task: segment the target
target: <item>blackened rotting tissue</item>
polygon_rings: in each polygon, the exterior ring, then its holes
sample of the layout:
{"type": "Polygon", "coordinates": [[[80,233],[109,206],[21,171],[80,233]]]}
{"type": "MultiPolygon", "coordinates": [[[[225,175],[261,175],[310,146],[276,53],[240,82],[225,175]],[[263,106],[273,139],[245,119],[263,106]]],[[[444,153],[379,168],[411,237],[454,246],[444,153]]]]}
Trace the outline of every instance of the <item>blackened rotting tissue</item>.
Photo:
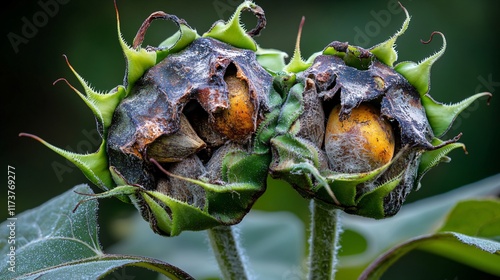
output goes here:
{"type": "MultiPolygon", "coordinates": [[[[182,51],[168,56],[155,66],[149,69],[135,84],[129,95],[117,106],[109,131],[107,147],[109,163],[120,175],[127,184],[139,185],[150,190],[156,190],[159,186],[161,175],[151,162],[150,157],[161,163],[166,169],[178,167],[180,162],[187,158],[198,164],[197,160],[192,157],[202,153],[204,157],[203,165],[207,163],[214,152],[231,139],[214,125],[217,115],[230,107],[229,92],[227,82],[227,74],[236,75],[248,89],[249,100],[254,108],[252,118],[254,129],[242,138],[241,145],[250,142],[258,124],[269,110],[268,96],[273,78],[257,63],[255,53],[249,50],[240,49],[211,38],[198,38],[182,51]]],[[[161,178],[161,188],[171,184],[161,178]]],[[[192,197],[193,203],[203,205],[202,201],[192,197]]],[[[198,177],[203,174],[190,174],[198,177]]]]}

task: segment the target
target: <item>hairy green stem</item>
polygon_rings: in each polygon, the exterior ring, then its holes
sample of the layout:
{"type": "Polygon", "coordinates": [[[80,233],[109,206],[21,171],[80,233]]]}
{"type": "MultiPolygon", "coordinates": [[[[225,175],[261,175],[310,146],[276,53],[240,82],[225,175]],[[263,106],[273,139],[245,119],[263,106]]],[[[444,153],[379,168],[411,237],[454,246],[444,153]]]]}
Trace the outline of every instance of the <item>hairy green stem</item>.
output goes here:
{"type": "Polygon", "coordinates": [[[223,279],[228,280],[238,279],[245,280],[249,278],[246,271],[242,249],[239,246],[237,238],[233,228],[229,226],[218,226],[208,230],[208,236],[220,269],[222,273],[223,279]]]}
{"type": "Polygon", "coordinates": [[[340,216],[340,210],[334,209],[325,209],[312,199],[310,207],[312,216],[311,219],[311,230],[309,258],[309,264],[308,262],[309,272],[308,279],[312,280],[321,279],[323,280],[334,279],[335,272],[335,268],[337,261],[337,256],[339,247],[339,236],[341,231],[340,216]]]}

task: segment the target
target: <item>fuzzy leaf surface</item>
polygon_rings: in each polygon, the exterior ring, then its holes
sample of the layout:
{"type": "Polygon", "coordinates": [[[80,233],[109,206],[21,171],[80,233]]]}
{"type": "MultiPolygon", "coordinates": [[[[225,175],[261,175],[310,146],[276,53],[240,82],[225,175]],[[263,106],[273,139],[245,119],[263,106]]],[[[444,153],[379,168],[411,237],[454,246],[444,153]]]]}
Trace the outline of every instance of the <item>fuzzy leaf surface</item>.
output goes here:
{"type": "Polygon", "coordinates": [[[189,275],[178,268],[166,263],[157,260],[141,257],[118,255],[109,255],[102,252],[98,239],[97,212],[98,204],[94,199],[83,203],[73,212],[74,207],[85,197],[80,193],[93,194],[91,188],[85,185],[80,185],[36,208],[24,212],[10,220],[7,220],[0,225],[0,252],[2,257],[1,270],[6,273],[7,279],[98,279],[119,268],[127,266],[135,266],[147,268],[161,273],[173,279],[193,279],[189,275]],[[15,252],[15,266],[11,266],[9,253],[15,252]],[[15,239],[9,238],[14,231],[15,239]],[[9,243],[9,239],[16,242],[9,243]]]}

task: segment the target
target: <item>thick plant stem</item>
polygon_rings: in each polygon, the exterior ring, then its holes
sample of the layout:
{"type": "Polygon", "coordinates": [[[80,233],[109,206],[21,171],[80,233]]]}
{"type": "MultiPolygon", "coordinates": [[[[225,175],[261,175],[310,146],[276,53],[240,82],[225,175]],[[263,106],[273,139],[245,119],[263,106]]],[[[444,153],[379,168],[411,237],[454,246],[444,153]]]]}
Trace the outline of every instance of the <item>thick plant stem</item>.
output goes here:
{"type": "Polygon", "coordinates": [[[239,246],[237,238],[232,227],[228,226],[219,226],[208,230],[208,236],[217,261],[222,273],[223,279],[227,280],[240,279],[244,280],[249,279],[246,271],[242,249],[239,246]]]}
{"type": "Polygon", "coordinates": [[[334,279],[335,273],[335,268],[337,261],[337,257],[339,246],[339,236],[341,231],[340,214],[340,210],[334,209],[325,209],[312,199],[310,207],[312,216],[311,219],[311,230],[309,258],[309,272],[308,279],[313,280],[323,280],[334,279]]]}

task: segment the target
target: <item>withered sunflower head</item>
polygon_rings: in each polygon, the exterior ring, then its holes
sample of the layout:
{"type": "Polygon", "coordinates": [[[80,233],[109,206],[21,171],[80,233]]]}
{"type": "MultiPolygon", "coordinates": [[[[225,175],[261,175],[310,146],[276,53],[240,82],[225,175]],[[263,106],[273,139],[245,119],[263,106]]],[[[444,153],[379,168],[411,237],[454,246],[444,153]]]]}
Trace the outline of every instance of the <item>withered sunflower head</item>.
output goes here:
{"type": "MultiPolygon", "coordinates": [[[[387,41],[368,49],[363,48],[336,41],[328,45],[322,52],[315,54],[307,61],[301,60],[297,45],[295,54],[279,81],[296,80],[292,86],[281,81],[281,89],[288,92],[287,100],[283,106],[278,127],[282,134],[272,139],[273,151],[272,176],[284,179],[293,185],[301,194],[350,213],[376,218],[392,216],[398,212],[408,194],[419,187],[421,178],[428,170],[442,161],[448,161],[447,152],[459,147],[465,148],[463,144],[457,142],[460,135],[448,140],[439,139],[448,129],[458,114],[476,99],[489,93],[478,94],[454,105],[444,105],[433,100],[428,93],[431,65],[445,52],[446,40],[440,51],[419,63],[403,62],[393,66],[398,57],[394,47],[396,39],[408,28],[409,16],[403,7],[407,17],[401,29],[387,41]]],[[[442,33],[434,32],[431,37],[442,33]]]]}
{"type": "Polygon", "coordinates": [[[119,40],[125,55],[127,68],[123,84],[106,93],[96,92],[71,68],[85,89],[84,94],[72,87],[92,110],[98,121],[98,127],[103,139],[98,151],[90,154],[76,154],[57,148],[32,135],[53,150],[78,166],[93,183],[106,191],[91,198],[117,197],[136,206],[155,232],[164,235],[176,235],[185,230],[200,230],[219,225],[227,225],[239,222],[264,190],[270,157],[263,144],[270,135],[259,136],[264,129],[258,130],[259,125],[268,123],[267,114],[280,102],[271,102],[272,77],[257,63],[256,56],[257,45],[253,39],[265,26],[265,17],[261,8],[250,1],[246,1],[238,7],[230,21],[217,21],[209,31],[201,36],[182,19],[163,12],[156,12],[146,19],[140,28],[131,47],[126,44],[121,35],[118,22],[119,40]],[[144,36],[151,23],[157,19],[172,20],[180,29],[157,47],[141,47],[144,36]],[[240,21],[240,14],[244,11],[251,11],[257,18],[257,26],[248,32],[244,30],[240,21]]]}

